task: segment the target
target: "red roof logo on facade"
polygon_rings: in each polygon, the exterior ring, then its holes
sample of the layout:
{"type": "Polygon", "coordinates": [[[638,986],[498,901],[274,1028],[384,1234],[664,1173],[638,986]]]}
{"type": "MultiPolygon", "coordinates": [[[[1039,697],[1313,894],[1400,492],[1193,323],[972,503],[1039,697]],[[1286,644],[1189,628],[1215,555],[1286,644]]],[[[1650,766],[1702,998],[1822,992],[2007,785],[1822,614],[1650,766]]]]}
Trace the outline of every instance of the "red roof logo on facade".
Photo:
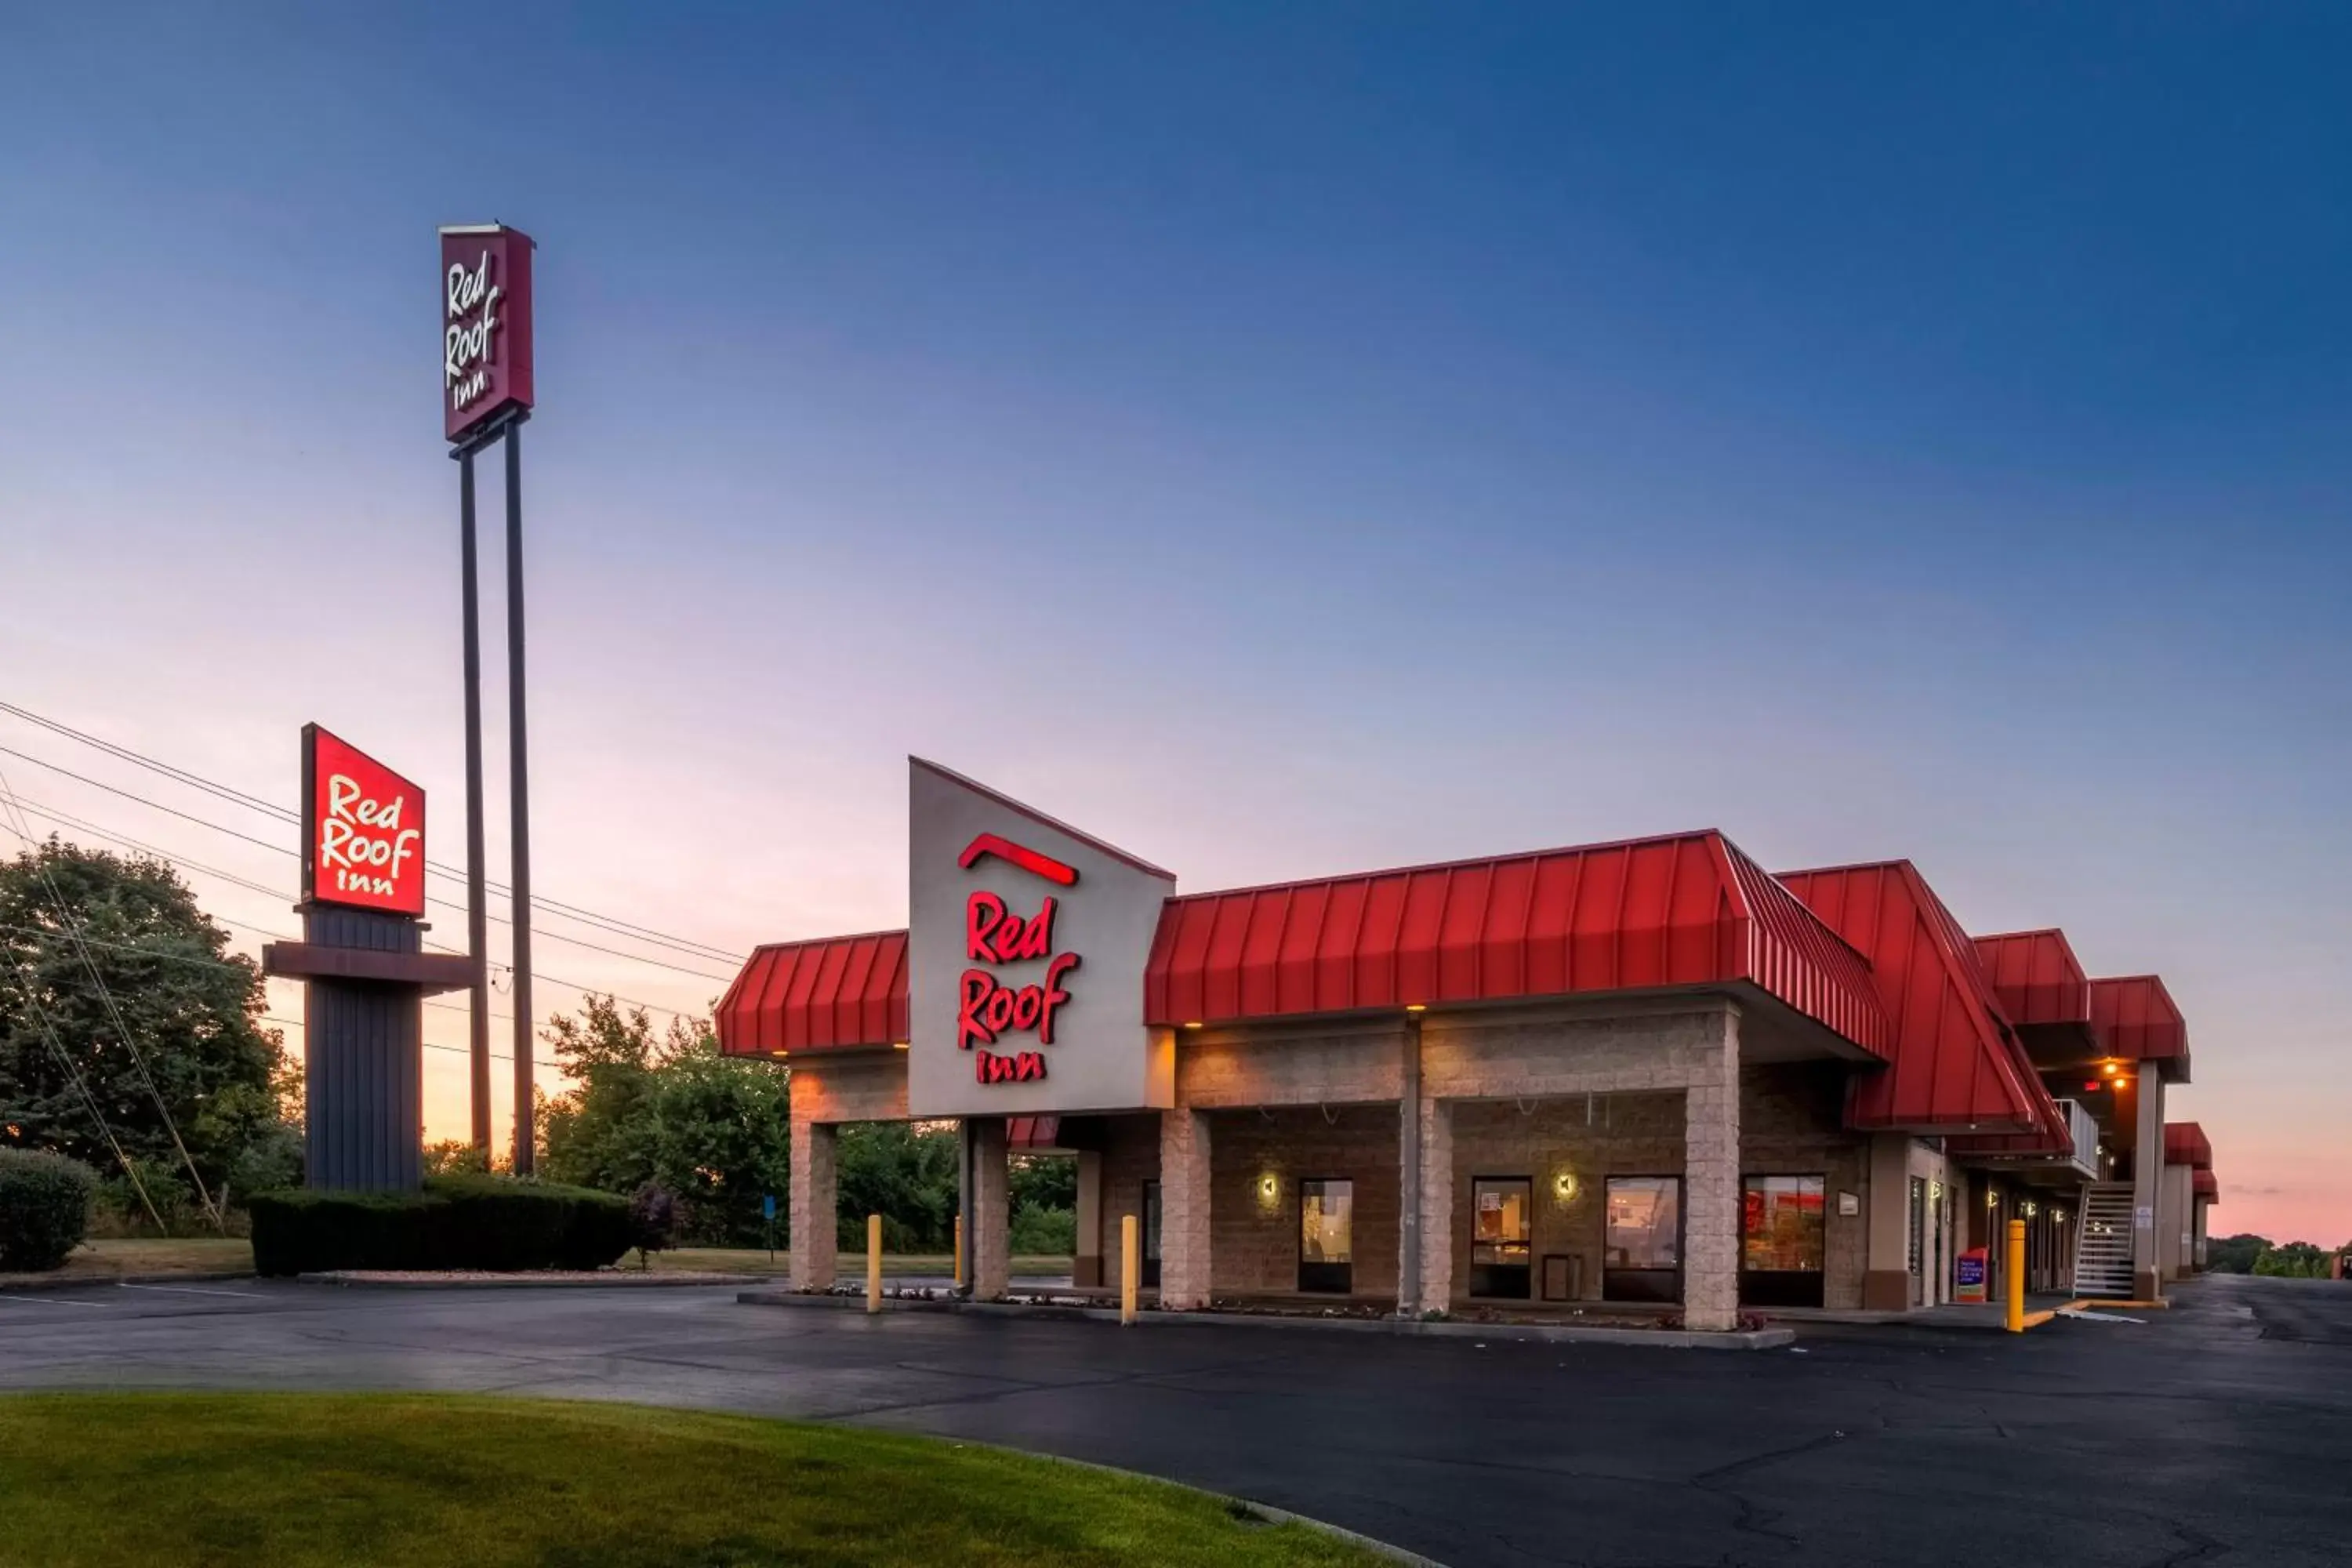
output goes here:
{"type": "Polygon", "coordinates": [[[992,855],[1042,879],[1064,887],[1075,886],[1079,875],[1074,868],[992,833],[984,833],[977,836],[959,857],[959,867],[970,870],[982,857],[992,855]]]}

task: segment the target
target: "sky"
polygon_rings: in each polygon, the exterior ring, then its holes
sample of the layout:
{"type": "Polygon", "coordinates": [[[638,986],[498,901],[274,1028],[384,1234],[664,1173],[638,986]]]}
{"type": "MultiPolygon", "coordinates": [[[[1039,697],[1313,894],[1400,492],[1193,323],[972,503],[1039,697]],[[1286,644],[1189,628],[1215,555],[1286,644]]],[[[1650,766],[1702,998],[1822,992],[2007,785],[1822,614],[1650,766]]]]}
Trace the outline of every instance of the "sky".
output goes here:
{"type": "MultiPolygon", "coordinates": [[[[904,921],[906,755],[930,755],[1173,868],[1192,889],[1714,826],[1771,868],[1909,857],[1972,931],[2063,925],[2092,973],[2160,972],[2190,1020],[2196,1079],[2171,1101],[2217,1144],[2218,1232],[2352,1237],[2346,781],[2352,765],[2352,100],[2339,90],[2352,15],[2335,5],[1635,7],[1190,6],[417,8],[108,4],[13,12],[0,38],[0,700],[288,805],[301,722],[322,721],[425,784],[435,858],[463,858],[456,474],[438,433],[436,225],[505,220],[537,237],[538,412],[524,436],[533,868],[544,893],[720,951],[904,921]]],[[[0,715],[0,774],[24,798],[288,894],[191,876],[244,946],[291,927],[289,859],[56,773],[58,765],[265,838],[291,831],[0,715]]],[[[541,941],[540,1012],[576,1006],[579,984],[699,1012],[732,969],[548,921],[542,929],[677,961],[688,973],[541,941]]],[[[506,867],[502,562],[485,552],[493,868],[506,867]]],[[[428,1133],[464,1133],[463,1057],[428,1050],[428,1133]]],[[[436,1010],[427,1041],[462,1043],[463,1014],[436,1010]]]]}

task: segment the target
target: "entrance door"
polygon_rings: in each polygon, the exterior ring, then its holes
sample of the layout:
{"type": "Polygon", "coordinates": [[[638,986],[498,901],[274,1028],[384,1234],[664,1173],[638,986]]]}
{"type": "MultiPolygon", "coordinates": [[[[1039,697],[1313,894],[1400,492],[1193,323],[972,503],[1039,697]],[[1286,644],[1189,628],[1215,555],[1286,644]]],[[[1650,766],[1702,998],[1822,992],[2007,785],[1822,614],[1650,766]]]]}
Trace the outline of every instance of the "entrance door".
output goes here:
{"type": "Polygon", "coordinates": [[[1532,1183],[1529,1177],[1473,1179],[1473,1246],[1468,1293],[1473,1297],[1528,1300],[1531,1295],[1530,1229],[1532,1183]]]}
{"type": "Polygon", "coordinates": [[[1160,1285],[1161,1187],[1160,1181],[1151,1180],[1142,1183],[1141,1253],[1139,1287],[1156,1289],[1160,1285]]]}
{"type": "Polygon", "coordinates": [[[1682,1300],[1680,1208],[1683,1184],[1679,1176],[1611,1176],[1606,1178],[1602,1294],[1606,1300],[1672,1303],[1682,1300]]]}
{"type": "Polygon", "coordinates": [[[1819,1308],[1824,1304],[1825,1237],[1824,1202],[1825,1176],[1816,1174],[1751,1176],[1743,1179],[1742,1247],[1739,1300],[1746,1305],[1819,1308]]]}
{"type": "Polygon", "coordinates": [[[1348,1294],[1352,1289],[1352,1182],[1348,1180],[1318,1179],[1299,1183],[1301,1219],[1298,1288],[1303,1292],[1348,1294]]]}

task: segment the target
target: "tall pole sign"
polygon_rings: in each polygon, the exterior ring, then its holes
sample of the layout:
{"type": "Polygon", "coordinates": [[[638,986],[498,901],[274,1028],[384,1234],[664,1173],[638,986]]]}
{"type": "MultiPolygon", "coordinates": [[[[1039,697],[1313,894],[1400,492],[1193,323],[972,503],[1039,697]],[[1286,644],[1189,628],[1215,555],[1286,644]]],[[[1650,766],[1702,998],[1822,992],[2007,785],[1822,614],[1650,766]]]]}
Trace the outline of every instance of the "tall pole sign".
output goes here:
{"type": "Polygon", "coordinates": [[[510,731],[515,1110],[513,1168],[519,1175],[533,1170],[532,1024],[524,623],[519,432],[534,404],[531,289],[534,242],[519,229],[491,224],[441,228],[445,435],[460,467],[463,626],[467,725],[468,936],[472,969],[470,1053],[473,1142],[487,1155],[490,1146],[488,995],[474,456],[502,437],[505,448],[510,731]]]}

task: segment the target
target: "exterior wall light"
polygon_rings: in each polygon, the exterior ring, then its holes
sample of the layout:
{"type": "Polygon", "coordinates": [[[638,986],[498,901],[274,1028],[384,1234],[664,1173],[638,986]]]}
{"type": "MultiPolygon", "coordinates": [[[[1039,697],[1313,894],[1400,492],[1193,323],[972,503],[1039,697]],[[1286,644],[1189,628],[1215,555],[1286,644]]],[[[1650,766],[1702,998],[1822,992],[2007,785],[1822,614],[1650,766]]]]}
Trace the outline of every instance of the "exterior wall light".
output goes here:
{"type": "Polygon", "coordinates": [[[1552,1193],[1557,1203],[1565,1205],[1572,1203],[1579,1194],[1580,1183],[1573,1171],[1562,1170],[1554,1174],[1551,1184],[1552,1193]]]}
{"type": "Polygon", "coordinates": [[[2037,1205],[2032,1201],[2028,1201],[2023,1205],[2023,1213],[2027,1218],[2034,1217],[2038,1212],[2037,1205]]]}
{"type": "Polygon", "coordinates": [[[1256,1193],[1261,1207],[1271,1209],[1277,1204],[1280,1194],[1279,1177],[1270,1172],[1260,1176],[1256,1184],[1256,1193]]]}
{"type": "Polygon", "coordinates": [[[1999,1206],[2000,1199],[1998,1190],[1988,1189],[1986,1195],[1986,1205],[1988,1209],[1993,1209],[1999,1206]]]}

